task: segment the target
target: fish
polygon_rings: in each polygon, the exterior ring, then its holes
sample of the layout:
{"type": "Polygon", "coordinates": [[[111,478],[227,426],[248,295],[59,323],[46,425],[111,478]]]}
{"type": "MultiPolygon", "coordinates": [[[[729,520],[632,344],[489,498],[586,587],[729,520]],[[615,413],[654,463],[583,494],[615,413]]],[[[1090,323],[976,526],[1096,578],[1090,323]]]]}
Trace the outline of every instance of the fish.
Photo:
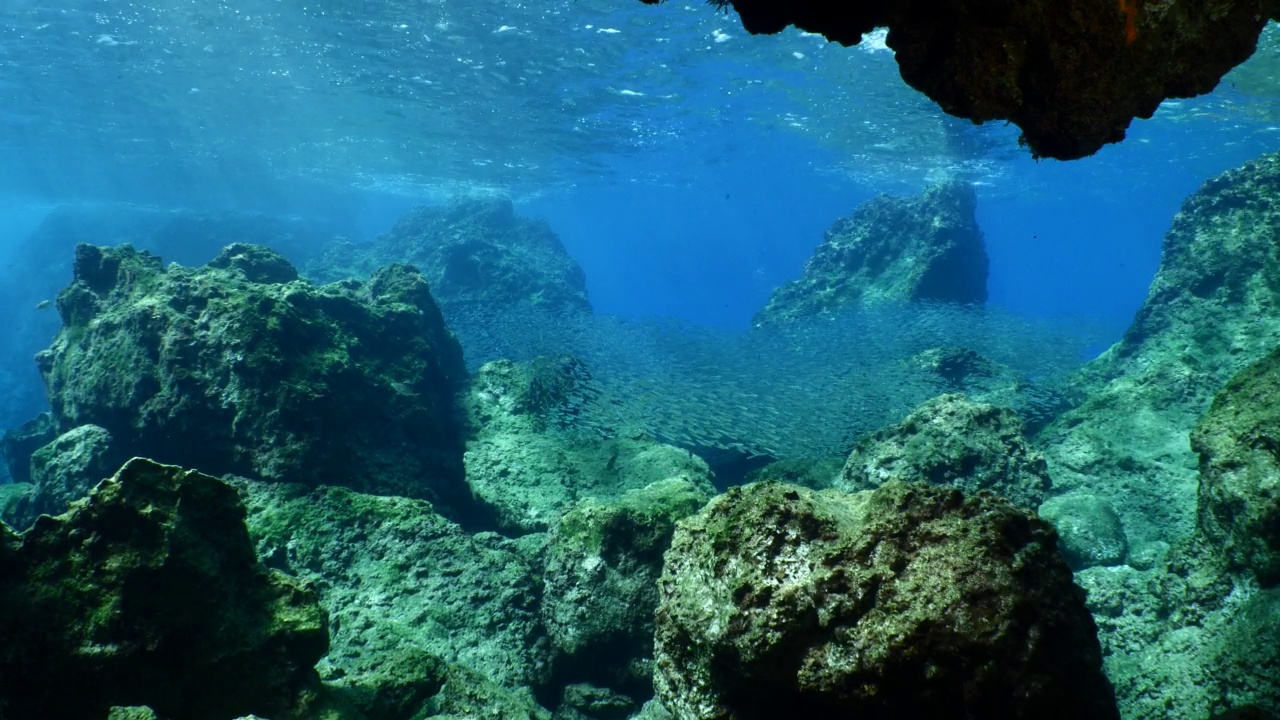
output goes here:
{"type": "Polygon", "coordinates": [[[417,397],[417,393],[412,388],[406,384],[401,382],[394,381],[390,383],[393,390],[399,394],[408,397],[417,397]]]}
{"type": "Polygon", "coordinates": [[[53,305],[53,300],[46,299],[39,302],[35,307],[36,310],[39,311],[47,309],[53,305]]]}

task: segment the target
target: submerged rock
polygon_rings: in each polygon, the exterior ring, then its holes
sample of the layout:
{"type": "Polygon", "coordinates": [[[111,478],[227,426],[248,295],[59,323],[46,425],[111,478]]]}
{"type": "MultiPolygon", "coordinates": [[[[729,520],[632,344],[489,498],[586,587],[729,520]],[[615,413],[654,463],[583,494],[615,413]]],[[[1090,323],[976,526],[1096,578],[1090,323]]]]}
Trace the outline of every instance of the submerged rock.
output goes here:
{"type": "Polygon", "coordinates": [[[1280,584],[1280,353],[1278,349],[1232,379],[1213,401],[1212,405],[1191,436],[1192,447],[1200,455],[1200,482],[1198,494],[1198,527],[1207,539],[1223,553],[1232,567],[1251,571],[1265,588],[1280,584]]]}
{"type": "Polygon", "coordinates": [[[17,427],[6,431],[0,439],[0,452],[10,472],[12,482],[27,483],[31,482],[31,457],[36,450],[53,440],[58,434],[55,421],[48,413],[43,413],[17,427]]]}
{"type": "Polygon", "coordinates": [[[1022,422],[1010,409],[974,402],[959,394],[946,394],[929,401],[918,408],[899,424],[879,431],[860,440],[849,457],[835,486],[850,491],[873,489],[892,479],[950,486],[970,494],[987,489],[1023,507],[1034,508],[1040,505],[1051,485],[1045,459],[1024,439],[1022,422]]]}
{"type": "Polygon", "coordinates": [[[1276,677],[1275,669],[1280,666],[1280,587],[1251,594],[1243,600],[1208,651],[1210,660],[1206,665],[1215,669],[1216,711],[1215,717],[1257,720],[1280,717],[1280,681],[1276,677]]]}
{"type": "Polygon", "coordinates": [[[447,313],[462,306],[481,312],[512,306],[526,306],[549,311],[591,311],[582,268],[568,255],[555,232],[545,221],[518,216],[508,198],[458,199],[440,207],[419,207],[400,220],[389,232],[368,243],[339,242],[328,246],[322,257],[310,266],[309,275],[324,281],[367,276],[379,267],[394,263],[411,263],[423,272],[437,301],[447,313]]]}
{"type": "Polygon", "coordinates": [[[249,475],[271,480],[354,486],[367,491],[425,497],[460,515],[470,502],[463,481],[461,424],[455,415],[454,392],[465,379],[460,347],[446,329],[421,274],[406,266],[385,267],[367,280],[318,287],[296,278],[292,267],[271,249],[232,244],[204,269],[163,268],[158,257],[131,248],[77,247],[74,282],[57,298],[64,329],[38,358],[59,432],[93,423],[110,433],[116,453],[151,457],[212,472],[249,475]]]}
{"type": "MultiPolygon", "coordinates": [[[[657,582],[676,522],[698,511],[710,497],[700,488],[683,480],[668,480],[626,493],[614,503],[585,499],[562,517],[553,532],[547,552],[542,617],[556,654],[556,676],[572,684],[586,682],[612,690],[604,694],[616,701],[619,693],[641,703],[652,695],[653,614],[658,602],[657,582]]],[[[581,703],[566,697],[565,702],[581,710],[581,703]]]]}
{"type": "Polygon", "coordinates": [[[1080,494],[1071,494],[1048,499],[1039,507],[1038,514],[1054,526],[1059,535],[1059,545],[1064,557],[1074,571],[1097,566],[1115,566],[1124,562],[1128,553],[1128,541],[1120,518],[1109,504],[1092,496],[1080,494]]]}
{"type": "Polygon", "coordinates": [[[10,390],[0,397],[0,427],[11,427],[46,407],[45,393],[31,359],[59,329],[58,315],[47,307],[71,276],[75,246],[81,243],[110,246],[127,243],[188,267],[198,266],[217,256],[223,247],[236,242],[269,246],[296,262],[306,261],[322,241],[335,234],[322,223],[267,215],[226,212],[154,211],[124,204],[62,205],[51,210],[31,234],[15,244],[9,260],[0,272],[0,334],[6,341],[0,348],[0,382],[10,390]]]}
{"type": "Polygon", "coordinates": [[[555,526],[561,515],[582,498],[614,501],[630,490],[638,490],[662,480],[678,478],[690,483],[708,496],[714,494],[710,470],[702,459],[686,450],[648,440],[622,437],[590,438],[558,426],[559,419],[568,420],[572,414],[575,394],[586,391],[573,363],[554,363],[542,373],[537,362],[525,366],[499,360],[483,366],[474,378],[466,403],[474,428],[474,437],[467,443],[466,460],[467,481],[475,497],[500,529],[513,534],[545,531],[555,526]]]}
{"type": "Polygon", "coordinates": [[[1070,571],[1057,552],[1055,532],[1035,516],[985,492],[966,500],[958,491],[893,482],[877,490],[850,495],[769,483],[731,489],[700,512],[678,524],[660,584],[655,655],[657,695],[676,718],[739,720],[791,717],[1063,718],[1119,718],[1111,689],[1102,673],[1096,629],[1070,571]]]}
{"type": "Polygon", "coordinates": [[[0,525],[0,679],[0,714],[9,719],[105,717],[112,706],[145,705],[169,720],[232,718],[253,713],[281,719],[304,717],[320,686],[313,666],[328,650],[327,622],[311,588],[259,565],[244,527],[244,511],[234,489],[211,477],[135,458],[62,517],[42,517],[20,538],[0,525]]]}
{"type": "Polygon", "coordinates": [[[1121,141],[1132,118],[1150,118],[1164,99],[1196,96],[1213,90],[1227,71],[1250,57],[1269,17],[1280,18],[1275,6],[1253,0],[1221,0],[1210,13],[1196,0],[1167,0],[1151,4],[1130,0],[1116,2],[1064,3],[1041,0],[993,5],[983,0],[958,0],[944,4],[920,1],[879,0],[842,4],[772,0],[711,0],[718,8],[732,5],[749,33],[776,33],[791,25],[850,46],[877,28],[888,28],[887,45],[892,49],[903,80],[936,101],[945,112],[979,122],[1008,119],[1023,130],[1018,142],[1029,147],[1033,155],[1068,160],[1093,154],[1105,144],[1121,141]]]}
{"type": "Polygon", "coordinates": [[[1144,305],[1124,338],[1082,371],[1077,382],[1086,399],[1038,434],[1037,442],[1044,450],[1056,486],[1063,490],[1079,490],[1107,501],[1121,516],[1130,540],[1139,544],[1151,541],[1175,542],[1195,531],[1198,464],[1188,437],[1216,394],[1231,377],[1280,345],[1280,259],[1280,204],[1280,154],[1271,154],[1210,180],[1185,202],[1165,237],[1162,261],[1144,305]]]}
{"type": "Polygon", "coordinates": [[[43,514],[56,515],[66,511],[72,502],[87,495],[91,488],[118,468],[126,458],[113,447],[111,435],[107,430],[95,425],[84,425],[69,430],[35,452],[31,458],[32,478],[36,490],[38,511],[43,514]]]}
{"type": "Polygon", "coordinates": [[[337,487],[310,488],[302,485],[234,479],[246,501],[250,534],[265,564],[316,583],[322,606],[331,614],[331,649],[320,669],[325,680],[365,677],[347,684],[382,687],[369,673],[386,671],[399,689],[394,694],[418,696],[442,670],[434,665],[460,664],[510,690],[538,685],[548,678],[550,650],[539,616],[540,559],[527,543],[504,539],[492,533],[469,534],[439,514],[428,502],[407,498],[368,495],[337,487]],[[429,655],[440,662],[422,660],[429,655]]]}
{"type": "Polygon", "coordinates": [[[923,300],[959,303],[985,303],[987,296],[988,261],[982,234],[975,217],[976,197],[972,187],[955,180],[931,187],[918,197],[900,198],[883,195],[863,204],[850,216],[836,221],[807,263],[802,277],[775,290],[766,307],[753,320],[759,326],[827,313],[854,303],[906,302],[923,300]]]}

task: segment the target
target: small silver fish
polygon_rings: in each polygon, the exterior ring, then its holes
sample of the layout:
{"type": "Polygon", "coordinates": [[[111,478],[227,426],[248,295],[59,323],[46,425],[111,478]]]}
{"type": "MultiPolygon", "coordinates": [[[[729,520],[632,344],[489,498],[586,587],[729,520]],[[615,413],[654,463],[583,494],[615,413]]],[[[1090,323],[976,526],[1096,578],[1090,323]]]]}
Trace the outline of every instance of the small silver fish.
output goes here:
{"type": "Polygon", "coordinates": [[[392,381],[390,384],[393,390],[399,394],[408,397],[417,397],[417,393],[409,386],[403,382],[392,381]]]}
{"type": "Polygon", "coordinates": [[[53,302],[54,301],[46,299],[39,302],[34,308],[38,311],[47,309],[52,306],[53,302]]]}

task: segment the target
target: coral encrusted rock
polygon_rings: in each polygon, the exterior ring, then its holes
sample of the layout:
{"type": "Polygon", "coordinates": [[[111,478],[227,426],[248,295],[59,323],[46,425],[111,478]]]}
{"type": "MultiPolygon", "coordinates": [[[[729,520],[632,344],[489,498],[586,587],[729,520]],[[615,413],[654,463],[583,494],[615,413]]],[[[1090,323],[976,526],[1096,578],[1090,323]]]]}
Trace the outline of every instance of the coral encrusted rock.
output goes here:
{"type": "Polygon", "coordinates": [[[1200,472],[1198,524],[1202,533],[1222,551],[1233,566],[1252,571],[1264,587],[1280,584],[1280,349],[1253,366],[1240,373],[1218,394],[1208,412],[1192,434],[1192,447],[1200,456],[1200,472]]]}
{"type": "Polygon", "coordinates": [[[378,268],[393,263],[409,263],[420,269],[428,280],[434,296],[446,313],[461,306],[482,311],[514,306],[556,311],[591,311],[583,270],[566,252],[558,236],[545,221],[517,216],[510,200],[495,198],[457,199],[446,205],[417,208],[404,217],[387,233],[367,243],[339,242],[329,245],[322,258],[311,265],[309,275],[324,280],[366,276],[378,268]]]}
{"type": "Polygon", "coordinates": [[[947,394],[926,402],[897,425],[880,430],[860,440],[849,457],[836,483],[837,488],[852,491],[873,489],[892,479],[951,486],[968,493],[989,489],[1023,507],[1034,508],[1040,505],[1051,485],[1045,460],[1023,437],[1023,423],[1011,409],[971,401],[961,394],[947,394]]]}
{"type": "Polygon", "coordinates": [[[466,378],[460,347],[448,331],[420,273],[402,264],[381,269],[367,281],[315,286],[301,279],[283,256],[261,246],[231,245],[202,270],[163,265],[158,257],[124,246],[106,249],[83,244],[76,249],[75,280],[56,301],[64,326],[49,349],[37,356],[59,432],[90,423],[109,431],[115,452],[153,458],[217,474],[232,473],[271,480],[352,486],[365,491],[423,497],[455,512],[470,501],[463,480],[463,432],[453,397],[466,378]]]}
{"type": "Polygon", "coordinates": [[[1032,514],[986,492],[966,499],[959,491],[896,482],[854,495],[769,483],[734,488],[677,525],[660,585],[655,654],[657,695],[677,719],[760,720],[788,717],[803,718],[1064,719],[1119,717],[1111,688],[1104,676],[1096,628],[1067,565],[1058,554],[1054,530],[1032,514]]]}
{"type": "Polygon", "coordinates": [[[988,259],[982,234],[975,217],[976,196],[971,186],[958,181],[949,181],[929,188],[921,195],[902,199],[884,194],[863,204],[850,216],[836,220],[806,265],[802,277],[775,290],[768,304],[753,320],[757,326],[830,312],[853,303],[906,302],[924,300],[960,303],[985,303],[987,296],[988,259]]]}
{"type": "Polygon", "coordinates": [[[313,666],[328,650],[327,620],[311,588],[259,564],[244,525],[244,510],[234,489],[210,476],[135,458],[61,517],[43,516],[21,537],[0,525],[0,660],[0,714],[8,720],[105,717],[112,706],[146,705],[169,720],[220,720],[254,713],[283,720],[304,717],[320,686],[313,666]]]}
{"type": "Polygon", "coordinates": [[[1078,490],[1107,501],[1122,518],[1132,547],[1155,541],[1173,543],[1194,533],[1199,465],[1188,438],[1216,394],[1236,374],[1280,346],[1280,205],[1280,154],[1269,154],[1210,180],[1185,201],[1165,237],[1161,264],[1146,300],[1123,339],[1083,369],[1075,383],[1086,399],[1039,433],[1035,440],[1043,449],[1057,490],[1078,490]]]}

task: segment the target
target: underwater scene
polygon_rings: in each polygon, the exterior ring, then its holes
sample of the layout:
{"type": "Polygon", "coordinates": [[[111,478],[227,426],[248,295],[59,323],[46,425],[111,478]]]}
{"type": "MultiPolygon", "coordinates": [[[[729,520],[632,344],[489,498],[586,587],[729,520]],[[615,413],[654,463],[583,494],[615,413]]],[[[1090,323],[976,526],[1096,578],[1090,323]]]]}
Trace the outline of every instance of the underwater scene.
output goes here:
{"type": "Polygon", "coordinates": [[[1280,5],[1270,0],[949,0],[871,0],[843,5],[791,0],[0,0],[0,720],[823,720],[1280,720],[1280,5]]]}

